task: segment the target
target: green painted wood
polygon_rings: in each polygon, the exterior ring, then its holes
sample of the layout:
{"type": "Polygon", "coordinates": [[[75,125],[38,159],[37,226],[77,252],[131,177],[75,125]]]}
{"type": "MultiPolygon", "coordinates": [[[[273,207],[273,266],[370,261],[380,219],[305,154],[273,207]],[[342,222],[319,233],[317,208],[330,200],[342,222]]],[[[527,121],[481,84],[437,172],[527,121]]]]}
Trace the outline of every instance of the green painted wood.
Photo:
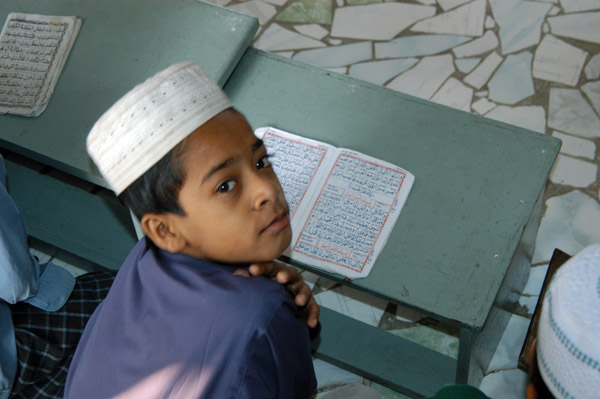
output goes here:
{"type": "Polygon", "coordinates": [[[456,366],[456,360],[452,358],[421,346],[405,339],[350,318],[322,307],[320,317],[322,328],[320,341],[316,347],[316,357],[334,364],[405,394],[415,397],[432,396],[440,387],[454,382],[456,366]]]}
{"type": "Polygon", "coordinates": [[[118,269],[137,240],[128,210],[115,200],[105,199],[29,169],[11,161],[5,159],[8,191],[21,211],[29,235],[47,243],[68,251],[107,268],[118,269]]]}
{"type": "Polygon", "coordinates": [[[0,23],[3,25],[9,12],[23,12],[50,15],[75,15],[83,20],[81,29],[46,110],[38,118],[31,118],[0,114],[0,145],[20,154],[97,184],[107,186],[89,158],[85,149],[85,137],[99,116],[125,93],[146,78],[176,62],[191,60],[201,65],[220,85],[224,84],[258,29],[258,24],[255,18],[196,0],[2,0],[0,4],[0,23]]]}
{"type": "Polygon", "coordinates": [[[400,165],[415,174],[415,183],[391,236],[368,278],[353,281],[353,286],[390,301],[419,311],[449,323],[474,330],[482,329],[536,201],[543,188],[560,146],[560,141],[555,138],[436,104],[328,71],[254,49],[249,48],[224,88],[235,106],[245,114],[253,127],[270,125],[339,146],[348,147],[400,165]]]}

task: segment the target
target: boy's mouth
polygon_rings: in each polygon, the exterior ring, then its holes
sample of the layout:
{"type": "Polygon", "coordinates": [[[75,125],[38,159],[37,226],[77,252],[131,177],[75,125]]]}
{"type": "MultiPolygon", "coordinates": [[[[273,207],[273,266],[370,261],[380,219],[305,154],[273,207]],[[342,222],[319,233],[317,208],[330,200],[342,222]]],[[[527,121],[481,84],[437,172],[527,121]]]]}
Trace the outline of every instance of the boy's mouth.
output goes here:
{"type": "Polygon", "coordinates": [[[289,226],[290,221],[289,220],[289,210],[284,210],[273,218],[267,226],[260,231],[260,234],[266,233],[271,234],[276,234],[282,231],[289,226]]]}

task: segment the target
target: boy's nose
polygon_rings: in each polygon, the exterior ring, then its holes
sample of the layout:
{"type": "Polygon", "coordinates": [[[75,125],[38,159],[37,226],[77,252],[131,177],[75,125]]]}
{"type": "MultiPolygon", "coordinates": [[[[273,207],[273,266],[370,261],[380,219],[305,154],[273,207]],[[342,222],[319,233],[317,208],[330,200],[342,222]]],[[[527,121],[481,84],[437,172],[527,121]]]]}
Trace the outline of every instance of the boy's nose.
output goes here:
{"type": "Polygon", "coordinates": [[[268,178],[257,174],[252,180],[253,191],[252,206],[252,210],[256,211],[270,204],[274,204],[277,198],[279,191],[277,185],[268,178]]]}

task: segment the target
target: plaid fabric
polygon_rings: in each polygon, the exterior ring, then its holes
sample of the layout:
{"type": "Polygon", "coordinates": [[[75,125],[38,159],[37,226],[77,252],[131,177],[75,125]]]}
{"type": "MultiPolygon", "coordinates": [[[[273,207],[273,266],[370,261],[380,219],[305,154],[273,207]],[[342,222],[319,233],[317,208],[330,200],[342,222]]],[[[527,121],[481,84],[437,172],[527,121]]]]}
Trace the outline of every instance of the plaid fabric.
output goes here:
{"type": "Polygon", "coordinates": [[[11,307],[17,345],[18,367],[17,375],[10,398],[29,399],[62,399],[69,366],[86,323],[99,303],[105,298],[116,275],[116,271],[105,271],[85,274],[78,277],[72,293],[63,307],[55,312],[44,311],[22,302],[11,307]]]}

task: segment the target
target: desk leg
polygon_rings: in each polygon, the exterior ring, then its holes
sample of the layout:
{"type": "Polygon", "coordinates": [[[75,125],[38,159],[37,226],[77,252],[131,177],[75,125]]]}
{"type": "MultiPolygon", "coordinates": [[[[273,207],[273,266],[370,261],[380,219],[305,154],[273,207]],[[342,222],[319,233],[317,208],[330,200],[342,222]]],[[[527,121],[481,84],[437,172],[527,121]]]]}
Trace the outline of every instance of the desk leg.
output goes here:
{"type": "Polygon", "coordinates": [[[471,352],[473,336],[473,332],[465,328],[461,328],[460,334],[459,349],[456,371],[456,384],[466,384],[468,381],[469,371],[471,359],[471,352]]]}

